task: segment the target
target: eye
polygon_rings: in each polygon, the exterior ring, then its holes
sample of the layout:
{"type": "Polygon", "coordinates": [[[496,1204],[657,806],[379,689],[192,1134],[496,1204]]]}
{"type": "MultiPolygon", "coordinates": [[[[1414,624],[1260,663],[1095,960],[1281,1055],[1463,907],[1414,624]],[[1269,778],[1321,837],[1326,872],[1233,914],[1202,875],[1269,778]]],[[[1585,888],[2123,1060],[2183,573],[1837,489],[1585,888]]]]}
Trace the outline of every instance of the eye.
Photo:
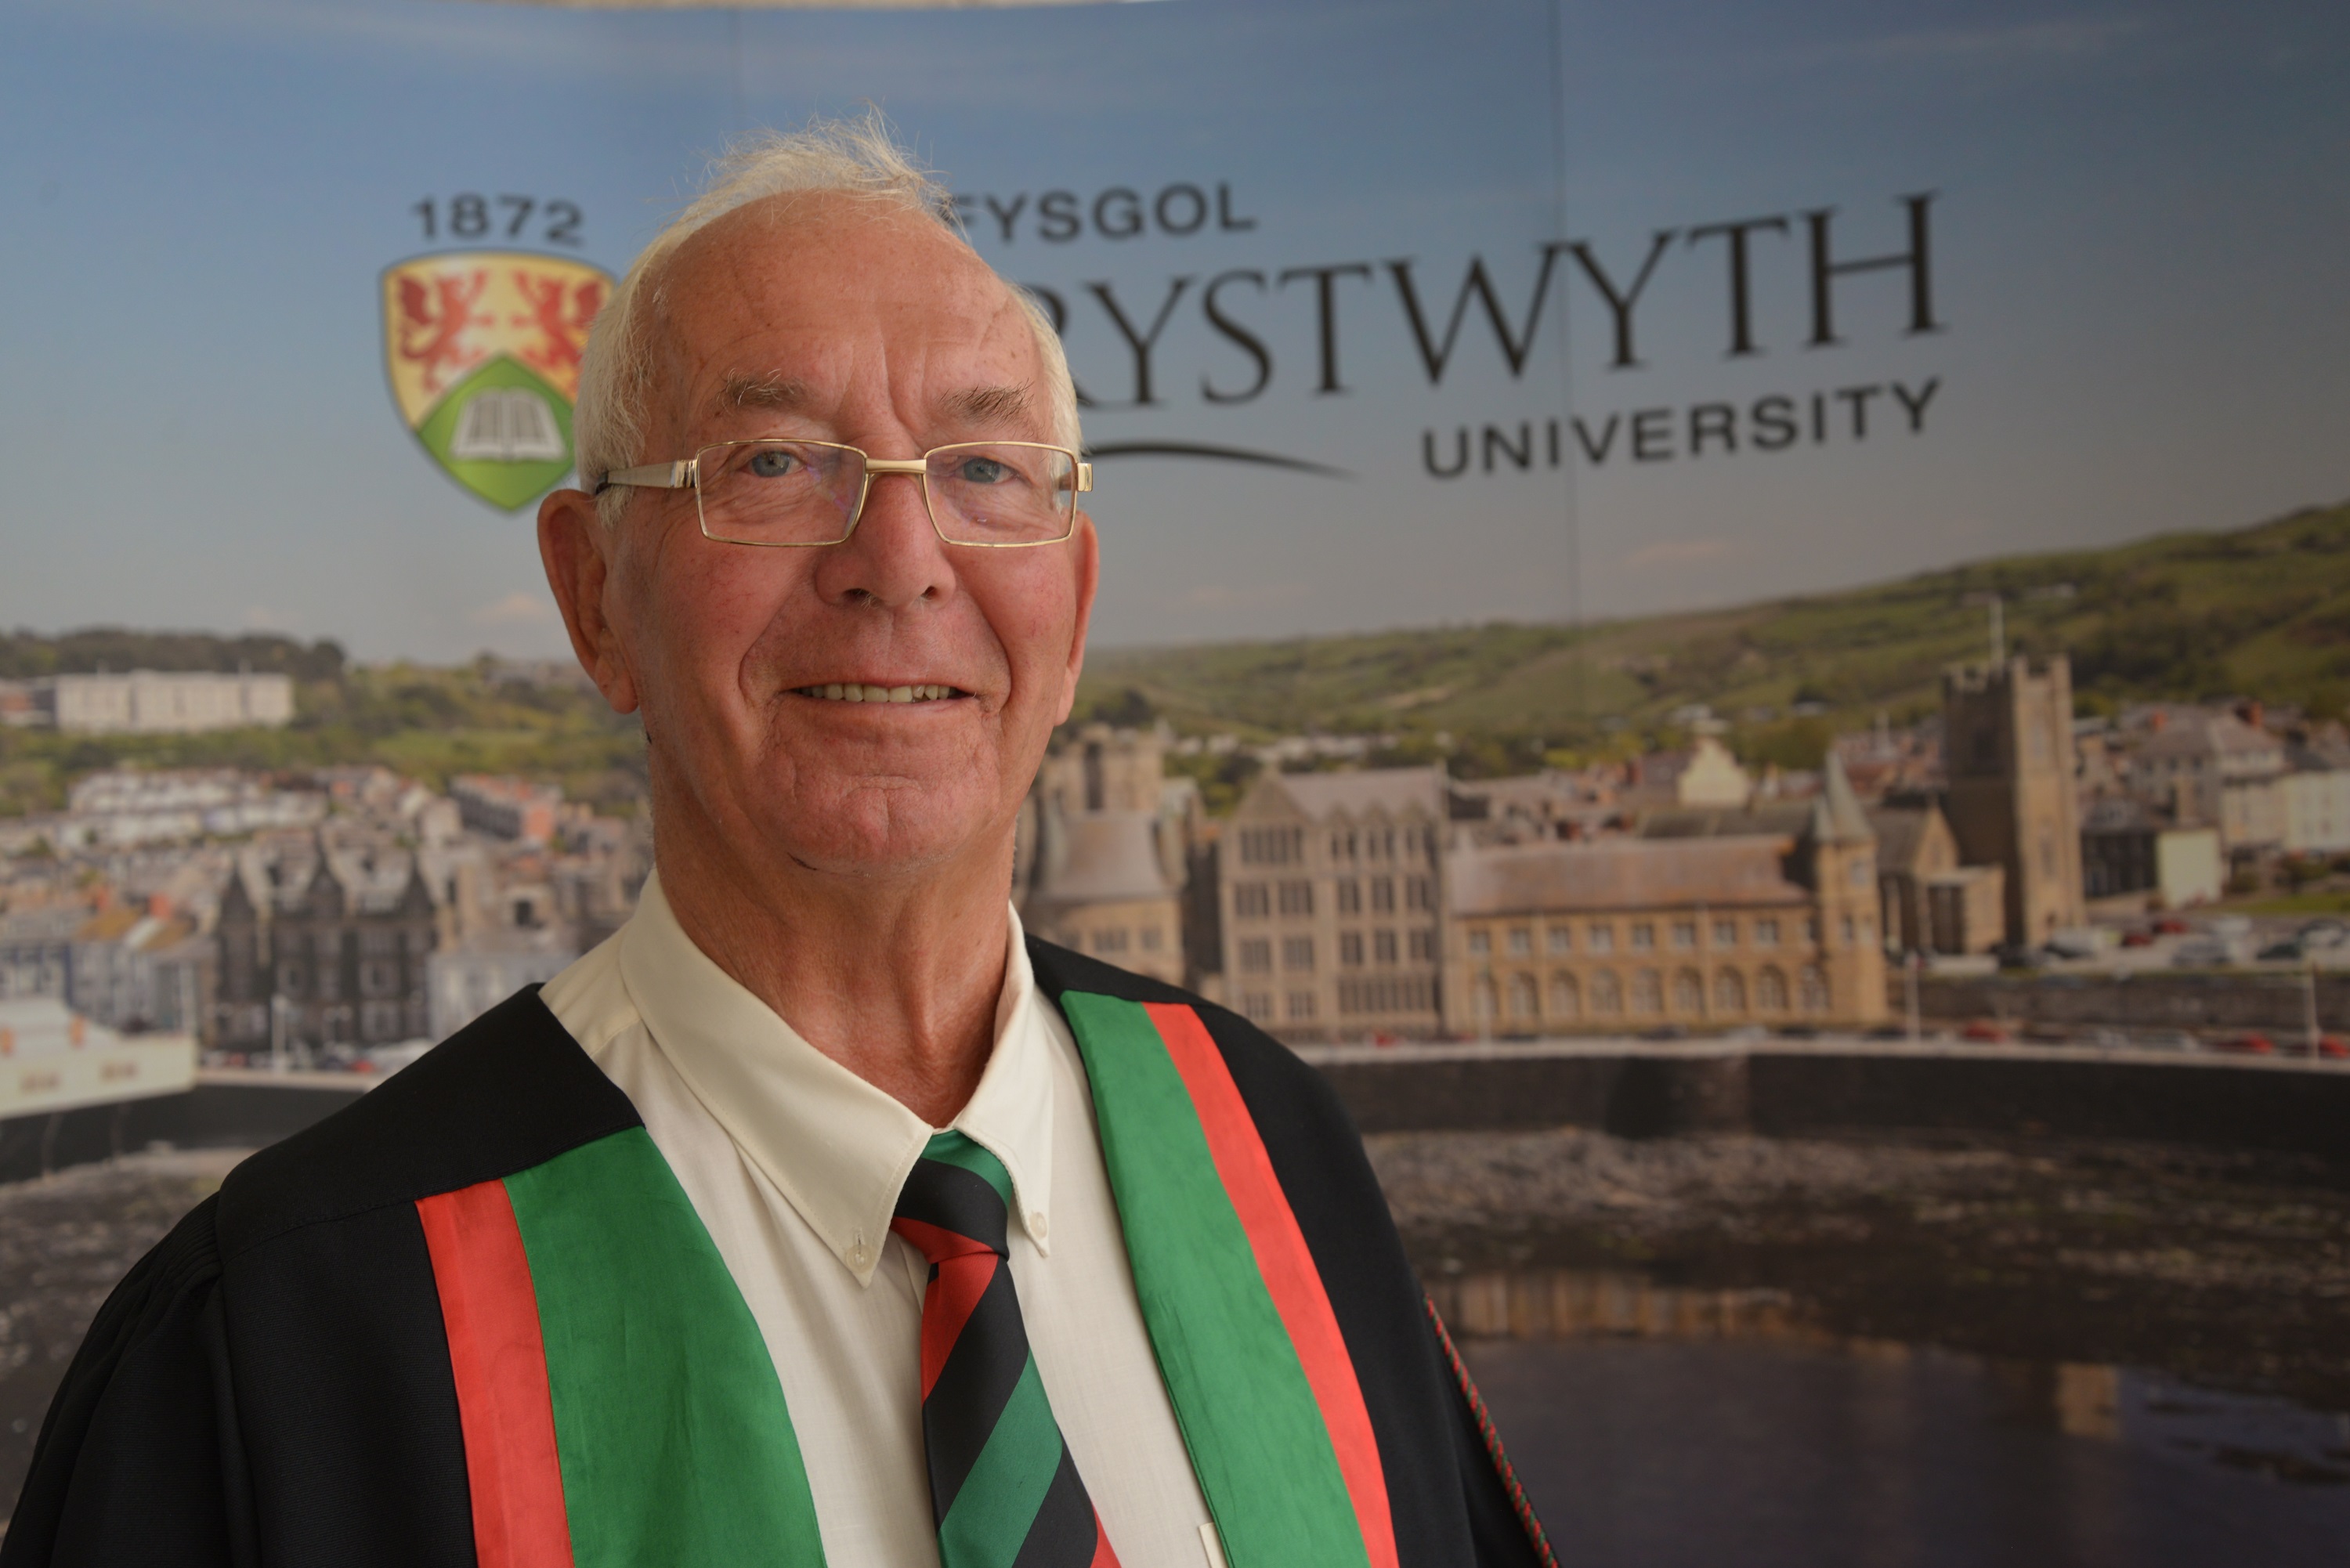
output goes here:
{"type": "Polygon", "coordinates": [[[982,485],[996,485],[1014,476],[1007,463],[990,457],[973,455],[965,457],[959,465],[958,476],[965,482],[982,485]]]}
{"type": "Polygon", "coordinates": [[[755,478],[775,479],[788,477],[803,466],[800,459],[791,452],[775,449],[762,449],[754,452],[745,466],[748,472],[755,478]]]}

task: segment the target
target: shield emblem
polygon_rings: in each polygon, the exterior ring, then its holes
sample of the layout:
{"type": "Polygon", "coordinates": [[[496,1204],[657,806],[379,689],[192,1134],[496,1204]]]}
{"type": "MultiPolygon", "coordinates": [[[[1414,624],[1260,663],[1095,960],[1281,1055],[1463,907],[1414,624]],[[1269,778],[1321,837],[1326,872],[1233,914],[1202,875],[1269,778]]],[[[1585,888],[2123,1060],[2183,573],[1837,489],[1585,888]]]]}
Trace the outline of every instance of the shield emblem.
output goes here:
{"type": "Polygon", "coordinates": [[[387,363],[393,396],[402,420],[445,472],[501,511],[517,511],[555,486],[573,465],[572,421],[581,355],[589,325],[612,290],[610,275],[583,263],[525,252],[455,252],[418,258],[386,269],[381,283],[387,363]]]}

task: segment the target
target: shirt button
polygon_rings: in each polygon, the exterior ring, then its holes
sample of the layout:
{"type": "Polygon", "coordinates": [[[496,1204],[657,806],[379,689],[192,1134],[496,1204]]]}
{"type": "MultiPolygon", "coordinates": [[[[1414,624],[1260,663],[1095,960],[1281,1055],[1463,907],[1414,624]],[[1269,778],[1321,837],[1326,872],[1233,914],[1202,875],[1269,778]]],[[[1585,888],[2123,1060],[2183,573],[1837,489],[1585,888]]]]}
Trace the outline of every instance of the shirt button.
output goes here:
{"type": "Polygon", "coordinates": [[[847,1251],[847,1256],[853,1267],[861,1269],[868,1259],[870,1250],[863,1238],[859,1236],[852,1243],[847,1251]]]}
{"type": "Polygon", "coordinates": [[[1048,1226],[1045,1214],[1042,1210],[1032,1212],[1028,1217],[1028,1227],[1035,1240],[1043,1241],[1046,1238],[1048,1226]]]}

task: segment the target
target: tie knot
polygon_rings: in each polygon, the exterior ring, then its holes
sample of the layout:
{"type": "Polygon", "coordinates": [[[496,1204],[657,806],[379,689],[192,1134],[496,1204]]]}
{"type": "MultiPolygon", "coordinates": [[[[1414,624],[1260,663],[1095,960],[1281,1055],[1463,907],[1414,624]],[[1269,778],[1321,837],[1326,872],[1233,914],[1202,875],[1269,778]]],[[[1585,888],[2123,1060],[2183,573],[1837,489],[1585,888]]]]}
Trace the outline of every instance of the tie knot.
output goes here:
{"type": "Polygon", "coordinates": [[[897,1203],[892,1229],[918,1248],[931,1264],[981,1251],[1008,1256],[1008,1214],[1013,1185],[1007,1170],[993,1154],[960,1132],[951,1130],[932,1137],[907,1179],[897,1203]]]}

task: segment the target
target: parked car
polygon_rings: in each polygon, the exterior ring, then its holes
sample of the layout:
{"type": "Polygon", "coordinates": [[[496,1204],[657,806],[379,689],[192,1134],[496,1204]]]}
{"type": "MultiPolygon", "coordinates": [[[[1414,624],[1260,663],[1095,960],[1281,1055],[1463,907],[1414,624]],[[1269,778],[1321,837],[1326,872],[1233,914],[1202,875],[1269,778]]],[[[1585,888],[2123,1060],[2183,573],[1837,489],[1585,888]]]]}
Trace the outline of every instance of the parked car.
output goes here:
{"type": "Polygon", "coordinates": [[[2254,1033],[2246,1033],[2225,1037],[2218,1043],[2217,1049],[2230,1054],[2269,1055],[2275,1054],[2275,1044],[2266,1036],[2254,1033]]]}
{"type": "Polygon", "coordinates": [[[2350,1059],[2350,1043],[2345,1043],[2341,1037],[2333,1035],[2321,1035],[2317,1043],[2317,1054],[2324,1058],[2338,1060],[2350,1059]]]}
{"type": "Polygon", "coordinates": [[[1960,1038],[1972,1043],[2007,1043],[2011,1037],[2007,1030],[2000,1023],[1988,1020],[1976,1020],[1968,1023],[1960,1032],[1960,1038]]]}
{"type": "Polygon", "coordinates": [[[2191,1052],[2202,1049],[2202,1042],[2189,1032],[2177,1029],[2157,1029],[2139,1032],[2129,1038],[2129,1044],[2135,1048],[2144,1050],[2191,1052]]]}
{"type": "Polygon", "coordinates": [[[2257,956],[2261,961],[2299,962],[2306,956],[2302,940],[2296,936],[2269,943],[2259,950],[2257,956]]]}
{"type": "Polygon", "coordinates": [[[2102,945],[2095,932],[2088,930],[2064,930],[2053,933],[2045,942],[2045,952],[2056,959],[2083,960],[2094,958],[2099,953],[2102,945]]]}
{"type": "Polygon", "coordinates": [[[2166,918],[2156,920],[2152,929],[2157,935],[2186,935],[2192,929],[2188,922],[2176,918],[2166,918]]]}
{"type": "Polygon", "coordinates": [[[2129,1048],[2134,1043],[2125,1030],[2108,1025],[2090,1027],[2076,1037],[2078,1044],[2100,1049],[2129,1048]]]}
{"type": "Polygon", "coordinates": [[[2027,970],[2041,967],[2044,960],[2040,950],[2028,944],[2008,942],[1999,944],[1991,950],[1999,970],[2027,970]]]}
{"type": "Polygon", "coordinates": [[[2226,967],[2235,962],[2235,952],[2229,942],[2215,937],[2195,937],[2180,943],[2173,951],[2170,961],[2174,968],[2209,968],[2226,967]]]}
{"type": "Polygon", "coordinates": [[[2304,948],[2330,949],[2350,943],[2350,923],[2333,917],[2322,917],[2304,922],[2297,933],[2304,948]]]}
{"type": "Polygon", "coordinates": [[[2139,949],[2150,947],[2156,940],[2156,934],[2152,930],[2134,929],[2124,933],[2119,943],[2125,949],[2139,949]]]}

